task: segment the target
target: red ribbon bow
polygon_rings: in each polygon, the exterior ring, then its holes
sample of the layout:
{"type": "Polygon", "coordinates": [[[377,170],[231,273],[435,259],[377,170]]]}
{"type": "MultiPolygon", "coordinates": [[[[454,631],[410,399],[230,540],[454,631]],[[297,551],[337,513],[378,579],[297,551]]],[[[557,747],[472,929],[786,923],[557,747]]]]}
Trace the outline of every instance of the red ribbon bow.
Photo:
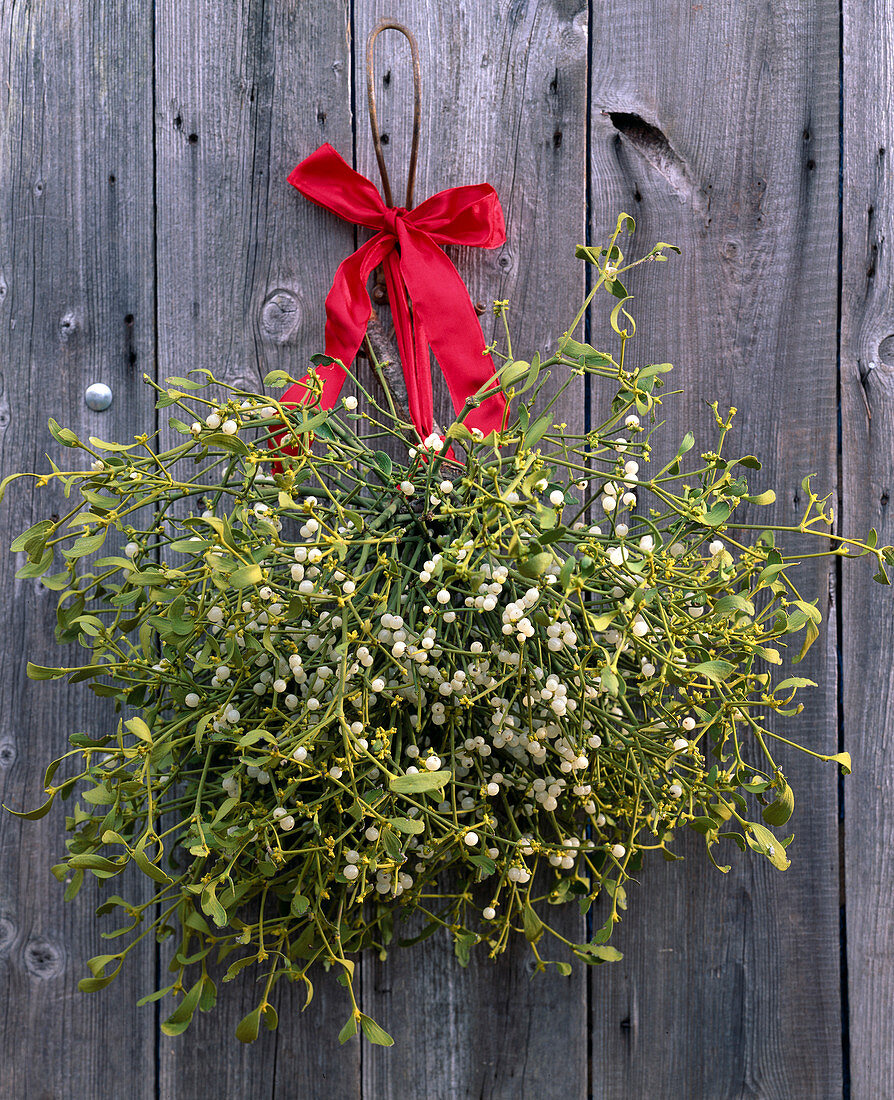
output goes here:
{"type": "MultiPolygon", "coordinates": [[[[437,193],[411,210],[386,207],[375,185],[351,168],[330,144],[324,144],[295,168],[287,180],[307,198],[344,219],[379,231],[339,265],[326,301],[325,354],[348,366],[354,361],[373,311],[366,285],[372,270],[382,264],[406,381],[410,414],[423,441],[433,430],[433,401],[429,354],[430,347],[442,369],[457,414],[470,396],[494,378],[495,367],[490,355],[484,353],[485,342],[478,318],[461,277],[439,245],[452,244],[492,248],[505,242],[505,225],[498,197],[490,184],[457,187],[437,193]]],[[[469,413],[464,423],[485,433],[502,428],[506,404],[505,396],[497,391],[469,413]]],[[[323,385],[321,405],[329,409],[335,404],[347,375],[339,362],[316,368],[323,385]]],[[[306,402],[309,392],[300,382],[285,392],[283,402],[306,402]]]]}

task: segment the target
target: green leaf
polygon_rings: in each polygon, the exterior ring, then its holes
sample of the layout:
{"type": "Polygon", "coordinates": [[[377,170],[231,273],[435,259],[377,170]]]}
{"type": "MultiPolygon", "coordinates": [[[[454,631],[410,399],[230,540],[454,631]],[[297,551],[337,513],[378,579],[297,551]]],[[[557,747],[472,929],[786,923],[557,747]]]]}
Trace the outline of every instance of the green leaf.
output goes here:
{"type": "Polygon", "coordinates": [[[775,826],[782,826],[791,818],[794,808],[794,795],[792,790],[780,773],[777,778],[777,785],[778,794],[776,799],[762,810],[762,817],[767,824],[775,826]]]}
{"type": "Polygon", "coordinates": [[[377,1045],[388,1047],[394,1045],[394,1039],[386,1032],[370,1017],[361,1013],[360,1018],[360,1025],[367,1040],[377,1045]]]}
{"type": "Polygon", "coordinates": [[[48,422],[49,431],[56,441],[67,447],[73,447],[78,446],[80,442],[76,434],[69,429],[60,427],[56,420],[50,418],[48,422]]]}
{"type": "Polygon", "coordinates": [[[841,765],[843,775],[851,774],[852,768],[851,755],[847,752],[843,752],[836,754],[822,757],[823,760],[835,762],[841,765]]]}
{"type": "Polygon", "coordinates": [[[97,437],[90,436],[89,441],[94,447],[112,452],[125,452],[135,448],[140,445],[136,443],[128,445],[113,443],[107,443],[97,437]]]}
{"type": "Polygon", "coordinates": [[[792,565],[796,565],[799,563],[781,563],[769,564],[763,568],[758,577],[755,588],[758,589],[773,581],[781,573],[792,565]]]}
{"type": "Polygon", "coordinates": [[[504,392],[513,389],[514,385],[527,375],[531,368],[531,364],[523,360],[516,360],[506,364],[499,374],[500,387],[504,392]]]}
{"type": "Polygon", "coordinates": [[[172,376],[165,379],[166,383],[172,384],[187,390],[194,391],[204,388],[208,383],[200,382],[182,377],[172,376]]]}
{"type": "Polygon", "coordinates": [[[42,545],[45,541],[45,536],[49,535],[55,528],[54,522],[50,520],[41,520],[16,537],[10,545],[10,551],[15,552],[29,549],[29,545],[38,543],[42,545]]]}
{"type": "Polygon", "coordinates": [[[124,869],[124,865],[95,854],[85,853],[70,856],[68,861],[70,866],[80,869],[90,870],[94,872],[104,872],[107,874],[100,877],[106,877],[119,874],[124,869]]]}
{"type": "Polygon", "coordinates": [[[524,436],[523,443],[524,448],[530,450],[534,449],[552,425],[553,419],[550,414],[544,414],[536,419],[531,425],[524,436]]]}
{"type": "Polygon", "coordinates": [[[731,617],[740,612],[744,613],[750,616],[754,616],[755,612],[754,605],[748,600],[736,594],[730,593],[718,600],[714,606],[714,612],[723,617],[731,617]]]}
{"type": "Polygon", "coordinates": [[[125,727],[137,736],[141,740],[150,743],[152,742],[152,734],[150,728],[142,718],[136,716],[129,719],[124,722],[125,727]]]}
{"type": "Polygon", "coordinates": [[[811,679],[800,677],[789,677],[776,684],[771,694],[775,695],[780,691],[790,688],[797,689],[805,687],[818,687],[817,683],[811,679]]]}
{"type": "Polygon", "coordinates": [[[620,961],[624,956],[619,950],[609,945],[594,943],[574,945],[573,949],[576,955],[592,966],[599,963],[620,961]]]}
{"type": "Polygon", "coordinates": [[[303,916],[309,908],[310,902],[306,896],[297,893],[292,896],[290,907],[290,912],[295,916],[303,916]]]}
{"type": "Polygon", "coordinates": [[[530,902],[526,900],[523,912],[523,924],[525,937],[530,943],[535,943],[542,937],[544,929],[543,923],[530,904],[530,902]]]}
{"type": "Polygon", "coordinates": [[[342,1045],[357,1033],[357,1027],[358,1019],[353,1011],[349,1018],[340,1032],[338,1036],[338,1040],[342,1045]]]}
{"type": "Polygon", "coordinates": [[[424,822],[416,819],[404,817],[388,818],[388,824],[398,831],[407,834],[419,834],[424,832],[425,827],[424,822]]]}
{"type": "Polygon", "coordinates": [[[251,955],[238,959],[232,963],[226,972],[222,980],[224,982],[232,981],[244,968],[251,964],[257,963],[257,955],[251,955]]]}
{"type": "Polygon", "coordinates": [[[393,471],[393,463],[391,458],[386,452],[380,451],[375,452],[373,460],[386,479],[390,479],[393,471]]]}
{"type": "Polygon", "coordinates": [[[395,777],[389,781],[389,787],[392,792],[402,794],[420,793],[440,789],[451,778],[451,772],[447,770],[431,771],[427,771],[395,777]]]}
{"type": "Polygon", "coordinates": [[[171,1036],[180,1034],[186,1030],[190,1023],[200,998],[204,983],[204,977],[200,979],[193,985],[171,1014],[161,1025],[161,1029],[164,1034],[171,1036]]]}
{"type": "Polygon", "coordinates": [[[729,503],[722,501],[717,501],[711,508],[702,518],[702,522],[709,526],[719,526],[727,521],[731,513],[732,509],[729,503]]]}
{"type": "Polygon", "coordinates": [[[775,503],[776,497],[775,493],[772,489],[756,495],[748,495],[744,498],[751,503],[763,506],[775,503]]]}
{"type": "Polygon", "coordinates": [[[240,1021],[235,1030],[236,1037],[240,1042],[248,1044],[253,1042],[258,1038],[262,1006],[259,1006],[247,1015],[240,1021]]]}
{"type": "Polygon", "coordinates": [[[238,568],[229,574],[229,582],[233,587],[240,588],[259,584],[263,579],[264,574],[260,566],[256,564],[252,564],[238,568]]]}
{"type": "Polygon", "coordinates": [[[691,450],[695,443],[695,438],[693,432],[687,432],[684,437],[675,455],[675,460],[680,458],[684,454],[691,450]]]}
{"type": "Polygon", "coordinates": [[[728,661],[724,660],[711,660],[692,666],[689,671],[695,674],[701,675],[714,682],[722,682],[728,678],[735,670],[735,666],[728,661]]]}
{"type": "MultiPolygon", "coordinates": [[[[616,276],[610,280],[606,280],[605,286],[610,293],[623,301],[631,300],[624,285],[616,276]]],[[[625,316],[629,316],[625,310],[625,316]]]]}
{"type": "Polygon", "coordinates": [[[263,384],[270,387],[283,388],[291,384],[292,380],[288,374],[281,370],[272,370],[263,378],[263,384]]]}
{"type": "Polygon", "coordinates": [[[553,560],[552,554],[547,552],[543,552],[532,555],[518,564],[518,571],[524,576],[533,579],[543,574],[546,569],[553,560]]]}
{"type": "Polygon", "coordinates": [[[143,873],[154,881],[164,885],[170,884],[173,880],[159,867],[150,861],[144,850],[138,846],[131,854],[134,861],[143,873]]]}
{"type": "Polygon", "coordinates": [[[607,693],[615,697],[619,694],[620,683],[619,679],[614,670],[606,665],[601,671],[600,676],[600,680],[603,687],[607,693]]]}
{"type": "Polygon", "coordinates": [[[106,527],[96,533],[79,538],[69,547],[62,551],[64,557],[70,560],[75,560],[86,556],[96,551],[104,544],[108,531],[106,527]]]}
{"type": "Polygon", "coordinates": [[[454,933],[454,953],[461,966],[466,967],[469,965],[471,949],[475,945],[477,937],[473,933],[458,931],[454,933]]]}
{"type": "Polygon", "coordinates": [[[752,849],[767,857],[774,866],[781,870],[787,869],[790,865],[782,842],[763,826],[755,822],[745,824],[745,840],[752,849]]]}
{"type": "Polygon", "coordinates": [[[146,1005],[160,1000],[174,989],[174,984],[169,986],[155,991],[140,998],[136,1003],[137,1007],[142,1007],[146,1005]]]}
{"type": "Polygon", "coordinates": [[[3,804],[3,808],[14,816],[28,820],[37,820],[45,816],[50,810],[54,802],[57,792],[54,791],[44,803],[38,808],[28,811],[16,811],[3,804]]]}
{"type": "Polygon", "coordinates": [[[388,856],[394,861],[400,863],[405,862],[405,857],[400,845],[400,842],[395,832],[388,828],[381,830],[381,837],[388,856]]]}
{"type": "Polygon", "coordinates": [[[819,636],[819,631],[814,621],[811,620],[806,623],[804,641],[798,656],[791,662],[794,664],[800,663],[819,636]]]}

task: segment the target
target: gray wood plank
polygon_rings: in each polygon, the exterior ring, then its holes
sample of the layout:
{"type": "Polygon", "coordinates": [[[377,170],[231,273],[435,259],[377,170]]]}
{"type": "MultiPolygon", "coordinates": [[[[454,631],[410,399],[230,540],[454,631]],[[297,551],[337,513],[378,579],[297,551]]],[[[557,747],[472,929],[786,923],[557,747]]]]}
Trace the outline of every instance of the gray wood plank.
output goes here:
{"type": "MultiPolygon", "coordinates": [[[[569,324],[583,295],[582,271],[572,252],[584,232],[587,14],[581,3],[549,0],[514,5],[467,0],[449,5],[420,2],[395,5],[377,1],[356,8],[357,156],[359,170],[379,182],[365,115],[365,43],[380,17],[403,20],[419,39],[423,75],[422,134],[415,203],[444,188],[486,180],[495,186],[506,214],[508,241],[500,250],[450,249],[474,300],[509,299],[515,355],[526,357],[546,349],[569,324]]],[[[518,944],[496,965],[483,958],[462,971],[446,938],[434,937],[418,947],[393,950],[385,964],[369,958],[363,968],[364,1008],[395,1036],[395,1048],[366,1048],[363,1055],[364,1095],[379,1100],[437,1100],[465,1096],[507,1098],[587,1095],[586,976],[577,971],[569,978],[539,975],[529,982],[526,945],[518,944]]],[[[396,205],[403,205],[409,148],[412,95],[408,48],[400,35],[388,31],[377,41],[377,99],[396,205]]],[[[583,387],[567,399],[562,411],[572,430],[583,427],[583,387]]],[[[452,419],[449,399],[436,374],[436,412],[443,423],[452,419]]],[[[566,913],[566,934],[583,938],[583,921],[574,913],[566,913]]],[[[490,339],[493,316],[481,318],[490,339]]]]}
{"type": "MultiPolygon", "coordinates": [[[[162,377],[201,365],[255,387],[271,368],[300,372],[310,354],[322,350],[325,295],[337,264],[353,247],[353,230],[307,202],[285,180],[295,164],[325,140],[351,151],[349,42],[346,5],[266,4],[258,0],[240,4],[163,2],[156,4],[156,74],[157,96],[159,372],[162,377]]],[[[247,981],[222,985],[216,1011],[196,1021],[185,1038],[161,1041],[161,1097],[326,1097],[359,1095],[359,1051],[340,1049],[336,1036],[350,1009],[344,989],[321,976],[313,1003],[303,1016],[304,990],[281,983],[274,994],[281,1021],[278,1033],[264,1033],[253,1047],[243,1047],[232,1037],[236,1024],[257,1002],[257,990],[247,981]]]]}
{"type": "MultiPolygon", "coordinates": [[[[730,447],[764,457],[760,488],[774,485],[779,499],[771,512],[777,523],[797,522],[802,502],[801,477],[812,472],[825,492],[836,488],[836,294],[838,19],[835,3],[792,0],[770,5],[750,0],[726,5],[607,0],[593,7],[591,177],[594,240],[603,236],[622,207],[638,218],[641,250],[658,238],[679,244],[684,254],[659,270],[646,268],[630,283],[639,326],[637,360],[676,362],[675,384],[688,392],[665,403],[668,442],[693,428],[699,452],[713,440],[706,398],[740,409],[730,447]]],[[[696,838],[682,843],[686,864],[646,864],[616,941],[626,959],[592,975],[593,1096],[600,1097],[829,1097],[841,1094],[836,791],[833,767],[791,752],[783,766],[797,794],[791,868],[783,875],[732,850],[733,871],[724,878],[710,867],[696,838]]],[[[835,609],[829,598],[834,571],[816,558],[798,571],[805,591],[819,596],[827,631],[800,668],[822,686],[810,692],[803,715],[788,722],[786,735],[819,751],[836,751],[835,609]]]]}
{"type": "MultiPolygon", "coordinates": [[[[841,527],[845,533],[877,528],[882,545],[894,543],[894,517],[889,502],[894,474],[894,298],[889,240],[894,239],[894,206],[890,160],[894,152],[894,101],[889,76],[894,53],[894,9],[890,3],[844,4],[844,200],[842,234],[841,383],[842,456],[841,527]]],[[[854,760],[854,773],[844,786],[847,943],[851,1084],[853,1097],[894,1096],[894,1051],[890,1038],[890,1007],[894,1000],[890,900],[894,886],[894,861],[891,856],[892,826],[889,810],[894,792],[890,758],[894,735],[894,645],[891,590],[876,586],[864,562],[842,564],[844,741],[854,760]]]]}
{"type": "MultiPolygon", "coordinates": [[[[0,381],[0,476],[21,469],[47,469],[46,451],[67,467],[73,454],[54,443],[45,426],[50,414],[84,435],[126,436],[155,415],[139,376],[154,369],[153,242],[151,3],[134,0],[126,5],[95,6],[89,19],[76,5],[0,3],[0,381]],[[115,400],[107,412],[89,412],[83,390],[94,380],[111,385],[115,400]]],[[[118,980],[103,993],[81,994],[76,987],[90,957],[109,950],[99,931],[115,927],[94,918],[99,892],[93,878],[70,905],[48,869],[64,852],[64,818],[70,802],[35,824],[0,813],[0,994],[4,1007],[0,1036],[0,1094],[10,1097],[109,1097],[120,1095],[123,1080],[132,1097],[155,1097],[153,1010],[136,1010],[135,1000],[153,988],[154,952],[149,942],[136,949],[118,980]]],[[[41,804],[45,764],[68,748],[68,735],[81,729],[100,734],[112,718],[109,701],[63,684],[30,683],[24,676],[25,657],[44,664],[66,663],[53,638],[57,595],[31,581],[12,579],[17,563],[6,551],[13,536],[60,506],[61,494],[15,484],[0,511],[0,631],[5,653],[0,672],[0,800],[17,809],[41,804]]]]}

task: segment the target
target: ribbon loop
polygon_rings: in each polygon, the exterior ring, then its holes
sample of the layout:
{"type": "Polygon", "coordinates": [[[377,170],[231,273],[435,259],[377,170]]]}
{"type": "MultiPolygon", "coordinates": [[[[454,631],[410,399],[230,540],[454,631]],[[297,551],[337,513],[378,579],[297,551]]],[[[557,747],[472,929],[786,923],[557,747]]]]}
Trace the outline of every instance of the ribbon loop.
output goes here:
{"type": "MultiPolygon", "coordinates": [[[[505,226],[499,199],[490,184],[452,188],[436,194],[411,210],[386,205],[373,184],[344,161],[332,146],[325,144],[299,164],[289,176],[289,182],[310,200],[346,220],[378,232],[339,266],[326,301],[325,352],[336,361],[318,370],[323,383],[322,406],[333,407],[364,336],[373,309],[366,286],[371,271],[382,263],[406,382],[411,417],[422,441],[431,434],[434,417],[429,352],[433,352],[447,383],[456,412],[494,377],[495,369],[476,314],[459,273],[438,245],[449,244],[492,248],[505,242],[505,226]]],[[[497,390],[468,414],[466,425],[486,433],[503,428],[507,399],[497,390]]],[[[304,403],[310,391],[300,382],[285,392],[283,403],[304,403]]]]}

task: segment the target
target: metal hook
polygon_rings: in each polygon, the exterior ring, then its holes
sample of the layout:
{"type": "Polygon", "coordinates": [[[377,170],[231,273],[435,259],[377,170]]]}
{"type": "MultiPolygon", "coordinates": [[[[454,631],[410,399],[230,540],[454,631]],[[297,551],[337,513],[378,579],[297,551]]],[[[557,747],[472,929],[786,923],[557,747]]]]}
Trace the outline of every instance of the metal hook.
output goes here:
{"type": "Polygon", "coordinates": [[[411,210],[415,182],[421,115],[421,71],[417,41],[413,34],[403,25],[393,20],[382,19],[370,34],[367,46],[367,89],[370,126],[382,184],[383,195],[386,206],[393,207],[392,191],[383,153],[378,121],[375,92],[374,57],[374,45],[379,34],[386,29],[393,29],[404,35],[409,43],[412,56],[414,91],[413,131],[410,160],[408,171],[405,207],[411,210]]]}

